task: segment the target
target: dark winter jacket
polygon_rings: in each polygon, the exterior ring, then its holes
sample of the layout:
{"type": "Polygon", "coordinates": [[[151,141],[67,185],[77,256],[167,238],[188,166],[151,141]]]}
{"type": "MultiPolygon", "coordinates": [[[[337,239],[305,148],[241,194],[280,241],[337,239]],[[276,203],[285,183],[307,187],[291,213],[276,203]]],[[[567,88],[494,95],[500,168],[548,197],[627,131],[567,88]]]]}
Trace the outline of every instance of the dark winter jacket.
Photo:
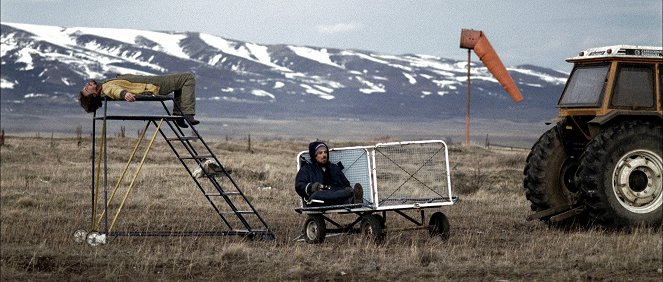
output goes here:
{"type": "Polygon", "coordinates": [[[350,184],[339,166],[328,161],[326,165],[322,167],[315,163],[315,147],[322,142],[314,142],[309,145],[309,152],[312,162],[307,162],[301,167],[296,176],[295,185],[296,193],[307,200],[313,192],[311,190],[311,185],[316,182],[326,185],[331,186],[331,190],[339,189],[343,188],[350,187],[350,184]]]}

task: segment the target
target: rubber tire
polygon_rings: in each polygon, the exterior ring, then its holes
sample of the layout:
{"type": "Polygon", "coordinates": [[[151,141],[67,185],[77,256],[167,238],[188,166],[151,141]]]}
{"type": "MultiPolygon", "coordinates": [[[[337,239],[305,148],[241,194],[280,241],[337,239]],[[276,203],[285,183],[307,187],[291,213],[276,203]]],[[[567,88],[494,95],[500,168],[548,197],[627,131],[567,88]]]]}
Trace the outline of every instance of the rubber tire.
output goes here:
{"type": "Polygon", "coordinates": [[[663,155],[663,125],[644,121],[626,121],[608,128],[593,138],[586,148],[583,154],[579,171],[577,175],[579,187],[585,197],[585,202],[591,216],[595,218],[608,227],[621,227],[642,225],[653,226],[660,226],[663,222],[663,203],[661,193],[655,201],[658,206],[648,213],[635,213],[622,206],[613,186],[613,174],[619,161],[629,153],[635,150],[647,150],[657,155],[659,164],[663,155]]]}
{"type": "Polygon", "coordinates": [[[381,215],[377,214],[373,214],[373,216],[375,216],[381,223],[382,228],[384,229],[386,226],[386,219],[381,215]]]}
{"type": "Polygon", "coordinates": [[[360,225],[360,229],[361,233],[365,239],[369,239],[377,243],[383,242],[385,236],[383,224],[381,220],[378,216],[371,214],[363,216],[360,225]]]}
{"type": "Polygon", "coordinates": [[[431,237],[438,236],[443,240],[448,240],[450,236],[450,227],[448,219],[444,213],[440,212],[436,212],[431,215],[429,222],[429,226],[428,230],[431,237]]]}
{"type": "MultiPolygon", "coordinates": [[[[572,183],[566,183],[565,179],[569,179],[573,181],[578,162],[576,158],[569,157],[559,134],[559,130],[563,125],[559,122],[556,126],[545,132],[533,146],[526,160],[526,164],[523,172],[524,176],[523,184],[525,191],[526,198],[531,202],[531,210],[536,212],[559,206],[578,204],[580,193],[575,188],[571,189],[572,183]]],[[[579,218],[569,218],[557,224],[566,225],[575,222],[579,218]]],[[[540,219],[546,222],[550,222],[550,217],[545,217],[540,219]]]]}
{"type": "Polygon", "coordinates": [[[305,222],[303,228],[303,234],[306,242],[310,244],[318,244],[323,243],[326,236],[326,224],[324,218],[320,215],[310,215],[305,222]]]}

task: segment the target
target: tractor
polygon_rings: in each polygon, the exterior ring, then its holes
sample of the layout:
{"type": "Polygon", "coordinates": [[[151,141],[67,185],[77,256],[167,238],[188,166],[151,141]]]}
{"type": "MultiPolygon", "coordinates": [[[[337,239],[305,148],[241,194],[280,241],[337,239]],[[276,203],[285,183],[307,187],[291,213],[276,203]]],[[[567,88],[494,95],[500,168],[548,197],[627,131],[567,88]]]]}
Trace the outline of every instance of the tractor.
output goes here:
{"type": "Polygon", "coordinates": [[[574,66],[558,101],[559,115],[553,122],[554,126],[544,133],[533,146],[526,160],[523,183],[526,197],[535,213],[528,217],[561,226],[576,224],[588,225],[598,223],[608,227],[626,228],[637,226],[662,226],[663,220],[663,47],[619,45],[588,49],[567,60],[574,66]]]}

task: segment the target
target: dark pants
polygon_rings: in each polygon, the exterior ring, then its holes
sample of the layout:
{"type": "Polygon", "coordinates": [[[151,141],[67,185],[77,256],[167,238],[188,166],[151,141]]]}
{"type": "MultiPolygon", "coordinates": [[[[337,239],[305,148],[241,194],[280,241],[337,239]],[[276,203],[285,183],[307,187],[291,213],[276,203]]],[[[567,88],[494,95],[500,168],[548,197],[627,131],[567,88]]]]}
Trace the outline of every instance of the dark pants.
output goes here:
{"type": "Polygon", "coordinates": [[[195,114],[195,76],[191,73],[179,73],[173,74],[159,76],[131,75],[121,75],[116,78],[133,82],[154,84],[160,87],[158,95],[166,95],[174,91],[174,102],[175,106],[173,110],[173,114],[195,114]]]}
{"type": "Polygon", "coordinates": [[[353,189],[350,187],[346,187],[344,188],[334,188],[327,190],[322,190],[311,194],[310,199],[313,200],[319,200],[324,201],[324,205],[328,205],[351,204],[353,201],[353,189]]]}

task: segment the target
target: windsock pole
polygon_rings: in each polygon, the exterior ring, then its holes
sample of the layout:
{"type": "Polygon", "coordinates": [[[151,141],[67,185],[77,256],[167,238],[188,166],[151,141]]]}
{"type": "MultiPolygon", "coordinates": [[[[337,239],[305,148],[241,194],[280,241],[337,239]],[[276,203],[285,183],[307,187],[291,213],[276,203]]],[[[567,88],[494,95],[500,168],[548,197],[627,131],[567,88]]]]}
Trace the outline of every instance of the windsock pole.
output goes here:
{"type": "Polygon", "coordinates": [[[468,62],[466,68],[467,66],[467,88],[466,93],[467,91],[466,100],[466,119],[465,124],[466,122],[465,131],[465,144],[469,146],[470,138],[470,103],[471,91],[470,72],[471,54],[470,49],[467,49],[467,54],[468,62]]]}
{"type": "Polygon", "coordinates": [[[470,49],[474,50],[478,57],[503,87],[507,93],[511,96],[512,100],[517,103],[523,100],[522,94],[511,77],[495,51],[481,30],[462,29],[461,33],[460,48],[468,49],[467,92],[466,117],[466,130],[465,134],[466,138],[466,145],[469,145],[470,111],[470,49]]]}

